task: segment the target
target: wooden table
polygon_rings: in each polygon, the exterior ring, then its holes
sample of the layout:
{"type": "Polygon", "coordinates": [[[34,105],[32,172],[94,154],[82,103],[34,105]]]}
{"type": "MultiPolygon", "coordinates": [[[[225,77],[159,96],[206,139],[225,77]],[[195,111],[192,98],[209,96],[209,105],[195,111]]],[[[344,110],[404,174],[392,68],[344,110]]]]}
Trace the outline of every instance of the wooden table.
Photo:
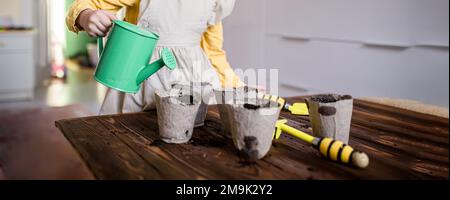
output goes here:
{"type": "MultiPolygon", "coordinates": [[[[317,151],[305,143],[287,135],[274,142],[269,154],[263,159],[253,164],[246,164],[239,158],[230,136],[222,133],[219,113],[215,107],[210,108],[205,126],[195,130],[192,141],[188,144],[177,145],[161,143],[158,139],[158,128],[156,112],[141,113],[62,120],[56,122],[56,126],[60,129],[79,153],[96,178],[101,179],[255,179],[403,179],[449,179],[449,120],[359,100],[355,100],[350,143],[354,147],[367,153],[372,161],[367,169],[358,169],[328,161],[320,156],[317,151]]],[[[280,116],[290,120],[289,124],[310,133],[305,127],[310,125],[308,117],[294,116],[284,112],[280,116]]],[[[299,97],[287,99],[290,102],[304,101],[299,97]]]]}

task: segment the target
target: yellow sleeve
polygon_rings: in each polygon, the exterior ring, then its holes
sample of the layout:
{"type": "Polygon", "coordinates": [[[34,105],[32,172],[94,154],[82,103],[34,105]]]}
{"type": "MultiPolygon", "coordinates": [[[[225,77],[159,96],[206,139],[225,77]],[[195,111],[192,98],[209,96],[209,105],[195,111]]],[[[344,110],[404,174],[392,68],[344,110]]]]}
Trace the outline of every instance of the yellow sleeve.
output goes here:
{"type": "Polygon", "coordinates": [[[118,11],[123,7],[127,7],[127,13],[126,20],[132,23],[136,23],[138,13],[139,13],[138,9],[139,5],[139,0],[76,0],[71,6],[68,11],[66,19],[66,23],[70,31],[76,32],[80,31],[78,26],[76,26],[76,21],[79,15],[82,11],[86,9],[99,10],[99,9],[103,10],[107,10],[114,13],[118,11]]]}
{"type": "Polygon", "coordinates": [[[222,87],[237,87],[244,86],[244,84],[236,74],[228,62],[226,57],[226,53],[223,49],[223,26],[221,22],[217,24],[209,27],[205,33],[203,34],[201,42],[201,46],[205,52],[215,70],[218,72],[220,80],[222,84],[222,87]]]}

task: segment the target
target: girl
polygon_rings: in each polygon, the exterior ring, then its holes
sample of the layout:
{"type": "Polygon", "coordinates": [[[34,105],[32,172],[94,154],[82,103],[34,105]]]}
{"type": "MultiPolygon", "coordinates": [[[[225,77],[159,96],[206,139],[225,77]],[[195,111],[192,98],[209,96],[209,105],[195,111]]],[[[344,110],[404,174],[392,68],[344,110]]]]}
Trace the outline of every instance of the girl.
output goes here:
{"type": "Polygon", "coordinates": [[[90,35],[96,37],[105,36],[111,26],[111,21],[116,19],[115,15],[110,12],[117,12],[120,8],[126,8],[126,21],[137,23],[139,27],[160,34],[160,39],[151,60],[153,62],[159,58],[158,51],[165,47],[170,49],[175,56],[178,64],[176,72],[172,72],[166,69],[161,70],[144,82],[140,91],[135,94],[127,94],[110,89],[107,91],[105,99],[101,107],[100,114],[111,114],[131,112],[138,112],[155,108],[155,99],[154,95],[155,89],[169,90],[173,82],[207,82],[212,84],[215,88],[223,86],[239,86],[243,85],[228,65],[222,49],[222,35],[221,20],[231,13],[234,6],[235,0],[108,0],[77,0],[70,9],[67,21],[69,29],[73,31],[85,30],[90,35]],[[207,55],[209,56],[217,71],[221,75],[220,80],[217,73],[213,70],[207,55]]]}

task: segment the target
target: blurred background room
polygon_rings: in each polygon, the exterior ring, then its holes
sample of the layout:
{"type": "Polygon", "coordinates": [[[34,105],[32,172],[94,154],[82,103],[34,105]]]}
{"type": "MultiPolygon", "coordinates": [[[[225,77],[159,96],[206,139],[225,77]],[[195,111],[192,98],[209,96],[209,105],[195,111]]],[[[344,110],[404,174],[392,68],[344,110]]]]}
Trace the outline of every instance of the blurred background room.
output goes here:
{"type": "MultiPolygon", "coordinates": [[[[449,0],[242,0],[237,0],[233,14],[224,21],[225,50],[233,68],[248,69],[279,69],[279,96],[296,96],[328,92],[350,94],[354,97],[448,118],[449,96],[449,0]]],[[[43,178],[93,178],[82,166],[81,162],[62,135],[53,127],[56,119],[96,115],[103,100],[106,88],[92,79],[98,57],[95,39],[82,32],[77,34],[68,31],[64,21],[67,9],[74,0],[0,0],[0,177],[24,179],[43,178]],[[39,161],[44,157],[48,160],[66,160],[50,166],[39,161]]]]}
{"type": "MultiPolygon", "coordinates": [[[[377,1],[373,0],[318,1],[306,0],[241,0],[236,3],[234,13],[224,22],[225,32],[225,48],[230,62],[234,68],[246,69],[251,68],[279,69],[279,87],[281,96],[289,96],[307,93],[331,92],[352,94],[356,97],[381,97],[412,100],[443,107],[449,107],[448,60],[448,38],[449,28],[448,0],[432,0],[428,1],[414,0],[377,1]]],[[[95,113],[103,97],[104,89],[93,81],[92,75],[98,57],[95,40],[83,32],[76,34],[68,31],[65,25],[66,10],[74,0],[0,0],[1,54],[1,83],[0,94],[1,106],[17,106],[34,104],[38,105],[61,106],[72,104],[82,104],[95,113]]]]}
{"type": "Polygon", "coordinates": [[[0,0],[0,25],[2,31],[0,32],[1,70],[0,107],[13,107],[47,106],[58,107],[73,104],[81,104],[91,111],[96,113],[103,96],[104,88],[97,87],[92,78],[95,63],[97,59],[91,56],[97,56],[95,39],[84,33],[76,34],[68,31],[65,24],[66,10],[74,0],[15,0],[11,1],[0,0]]]}

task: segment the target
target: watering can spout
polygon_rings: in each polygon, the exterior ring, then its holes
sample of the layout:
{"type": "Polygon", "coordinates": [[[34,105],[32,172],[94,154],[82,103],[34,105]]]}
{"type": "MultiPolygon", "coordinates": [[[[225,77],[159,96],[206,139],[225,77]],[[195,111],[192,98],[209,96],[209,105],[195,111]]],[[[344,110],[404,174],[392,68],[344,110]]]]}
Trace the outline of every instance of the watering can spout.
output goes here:
{"type": "Polygon", "coordinates": [[[141,68],[139,72],[136,80],[136,84],[139,85],[141,84],[147,79],[158,71],[165,66],[171,70],[175,69],[177,64],[174,56],[170,50],[164,47],[160,53],[161,58],[158,60],[141,68]]]}

